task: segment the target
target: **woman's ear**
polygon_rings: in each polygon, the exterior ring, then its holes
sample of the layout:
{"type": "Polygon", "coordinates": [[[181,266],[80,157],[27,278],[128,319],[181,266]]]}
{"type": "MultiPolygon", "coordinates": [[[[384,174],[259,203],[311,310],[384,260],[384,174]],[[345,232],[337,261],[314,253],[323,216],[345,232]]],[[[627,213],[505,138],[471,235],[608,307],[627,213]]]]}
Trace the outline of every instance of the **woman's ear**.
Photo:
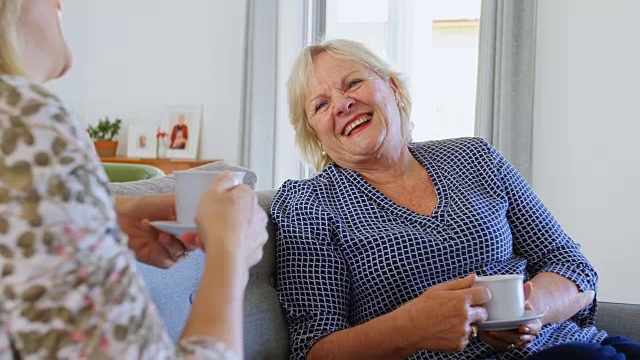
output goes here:
{"type": "Polygon", "coordinates": [[[399,93],[398,86],[396,81],[393,77],[389,77],[388,82],[389,86],[390,86],[395,98],[398,98],[399,93]]]}

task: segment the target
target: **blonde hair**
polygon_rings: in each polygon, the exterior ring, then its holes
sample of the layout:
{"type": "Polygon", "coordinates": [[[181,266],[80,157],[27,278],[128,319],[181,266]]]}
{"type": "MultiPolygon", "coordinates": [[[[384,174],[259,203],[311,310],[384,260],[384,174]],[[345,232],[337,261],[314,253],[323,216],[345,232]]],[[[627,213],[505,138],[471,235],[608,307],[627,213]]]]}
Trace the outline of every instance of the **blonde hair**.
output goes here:
{"type": "Polygon", "coordinates": [[[0,0],[0,75],[26,75],[26,72],[20,64],[17,46],[17,38],[18,32],[17,28],[20,17],[20,13],[23,5],[23,0],[0,0]]]}
{"type": "Polygon", "coordinates": [[[401,73],[393,71],[388,63],[374,53],[361,43],[349,40],[339,39],[334,39],[317,44],[306,46],[300,53],[293,66],[287,83],[290,120],[295,132],[296,144],[302,158],[319,173],[333,161],[328,155],[322,155],[323,150],[316,138],[313,130],[309,124],[305,108],[306,94],[309,85],[309,81],[313,75],[313,60],[320,54],[326,52],[335,57],[355,61],[377,74],[381,78],[386,80],[393,79],[398,89],[398,96],[404,107],[399,107],[403,137],[406,143],[411,142],[412,125],[410,120],[411,108],[411,99],[407,83],[401,73]]]}

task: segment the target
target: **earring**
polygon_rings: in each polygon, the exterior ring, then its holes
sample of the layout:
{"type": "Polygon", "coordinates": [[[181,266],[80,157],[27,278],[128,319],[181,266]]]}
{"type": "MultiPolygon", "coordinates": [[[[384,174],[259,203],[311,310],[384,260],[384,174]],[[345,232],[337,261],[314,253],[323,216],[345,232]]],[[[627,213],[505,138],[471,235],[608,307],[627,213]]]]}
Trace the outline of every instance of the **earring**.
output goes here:
{"type": "Polygon", "coordinates": [[[322,145],[319,141],[318,144],[318,145],[322,151],[321,150],[321,155],[322,157],[326,157],[327,155],[327,154],[322,145]]]}
{"type": "Polygon", "coordinates": [[[405,106],[406,105],[402,102],[399,102],[398,105],[400,109],[404,108],[405,106]]]}

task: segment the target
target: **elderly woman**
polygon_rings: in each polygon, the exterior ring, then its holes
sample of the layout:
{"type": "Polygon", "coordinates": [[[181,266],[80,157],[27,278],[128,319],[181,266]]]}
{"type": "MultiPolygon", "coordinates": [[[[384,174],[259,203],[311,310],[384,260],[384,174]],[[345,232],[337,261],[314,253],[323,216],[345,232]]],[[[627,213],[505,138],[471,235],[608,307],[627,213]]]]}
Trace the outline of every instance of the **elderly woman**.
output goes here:
{"type": "Polygon", "coordinates": [[[639,349],[627,339],[613,338],[593,327],[596,308],[597,273],[514,168],[491,146],[479,138],[469,138],[411,143],[411,101],[406,82],[383,61],[361,44],[340,39],[306,47],[295,63],[289,79],[289,108],[298,146],[305,160],[320,173],[312,179],[284,182],[270,208],[277,232],[279,296],[289,325],[293,359],[351,358],[356,359],[393,358],[438,359],[523,358],[535,353],[551,358],[556,350],[598,356],[613,349],[605,345],[639,349]],[[541,318],[523,322],[511,330],[478,332],[477,325],[488,319],[483,305],[492,297],[485,288],[472,288],[476,275],[524,274],[527,309],[544,314],[541,318]],[[553,345],[573,342],[580,343],[557,347],[553,345]]]}
{"type": "Polygon", "coordinates": [[[190,316],[177,347],[169,338],[142,281],[135,272],[135,260],[121,228],[130,235],[130,247],[142,261],[164,267],[172,266],[188,249],[176,239],[159,235],[149,228],[148,220],[174,218],[173,195],[112,199],[107,186],[108,181],[84,126],[59,99],[42,88],[40,83],[61,76],[71,65],[71,57],[59,27],[60,3],[56,0],[0,0],[0,267],[2,274],[0,281],[0,358],[80,358],[101,359],[242,358],[242,300],[250,266],[260,260],[262,243],[267,240],[265,212],[258,206],[256,194],[244,185],[234,187],[231,174],[222,175],[203,195],[196,219],[201,240],[207,250],[202,284],[196,294],[190,316]]]}

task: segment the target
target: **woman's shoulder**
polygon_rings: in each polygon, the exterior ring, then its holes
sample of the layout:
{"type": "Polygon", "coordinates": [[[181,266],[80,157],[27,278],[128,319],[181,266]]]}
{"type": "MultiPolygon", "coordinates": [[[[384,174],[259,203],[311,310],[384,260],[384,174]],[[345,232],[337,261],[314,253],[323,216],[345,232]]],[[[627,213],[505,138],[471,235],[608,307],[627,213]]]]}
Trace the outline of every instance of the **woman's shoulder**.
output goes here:
{"type": "Polygon", "coordinates": [[[70,124],[72,128],[83,127],[72,115],[64,103],[56,96],[39,84],[22,77],[14,76],[0,75],[0,120],[8,121],[12,128],[18,128],[22,126],[37,124],[38,128],[47,128],[52,127],[60,131],[62,127],[68,127],[70,124]]]}
{"type": "Polygon", "coordinates": [[[72,113],[60,99],[41,85],[22,77],[0,75],[0,130],[2,134],[4,155],[10,155],[11,151],[6,150],[17,148],[20,143],[29,147],[34,148],[44,145],[50,140],[57,143],[64,142],[84,150],[92,148],[84,126],[72,113]]]}
{"type": "Polygon", "coordinates": [[[479,161],[492,161],[494,156],[495,149],[484,139],[477,137],[462,137],[460,138],[455,138],[412,143],[410,146],[415,154],[420,158],[428,158],[434,161],[438,161],[446,163],[459,162],[463,165],[471,165],[479,161]]]}
{"type": "Polygon", "coordinates": [[[0,75],[0,106],[4,107],[19,108],[28,105],[32,105],[37,102],[43,104],[63,106],[59,98],[46,89],[41,85],[23,77],[6,75],[0,75]]]}
{"type": "Polygon", "coordinates": [[[471,151],[482,149],[486,149],[489,144],[485,139],[478,137],[460,137],[458,138],[452,138],[437,140],[430,140],[422,142],[415,142],[410,145],[415,149],[433,151],[438,151],[444,153],[471,151]]]}
{"type": "Polygon", "coordinates": [[[293,179],[286,180],[278,189],[273,199],[271,208],[272,212],[276,209],[282,209],[287,208],[289,204],[318,204],[324,201],[325,195],[335,193],[337,188],[336,177],[341,170],[331,163],[327,168],[320,173],[308,179],[293,180],[293,179]]]}
{"type": "Polygon", "coordinates": [[[320,190],[327,187],[326,179],[322,179],[321,175],[315,175],[317,176],[307,179],[301,179],[297,180],[293,179],[286,180],[278,189],[274,198],[276,199],[280,198],[290,200],[300,197],[312,196],[320,190]]]}

